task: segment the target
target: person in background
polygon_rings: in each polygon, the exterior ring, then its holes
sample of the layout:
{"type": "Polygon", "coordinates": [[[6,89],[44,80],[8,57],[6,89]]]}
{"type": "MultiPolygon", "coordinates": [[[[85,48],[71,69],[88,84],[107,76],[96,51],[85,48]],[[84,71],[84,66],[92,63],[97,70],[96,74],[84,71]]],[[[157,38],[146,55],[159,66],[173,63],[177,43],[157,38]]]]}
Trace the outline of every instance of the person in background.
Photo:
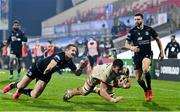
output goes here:
{"type": "Polygon", "coordinates": [[[42,46],[41,45],[39,41],[36,41],[35,47],[33,48],[32,52],[33,56],[32,54],[33,58],[33,62],[35,62],[39,60],[43,59],[44,47],[42,46]]]}
{"type": "Polygon", "coordinates": [[[7,58],[8,52],[8,48],[7,41],[3,41],[1,48],[1,58],[2,56],[1,63],[1,68],[3,69],[7,68],[5,66],[5,61],[6,61],[8,57],[7,58]]]}
{"type": "Polygon", "coordinates": [[[12,80],[13,78],[13,65],[15,60],[17,59],[18,66],[18,70],[17,70],[18,72],[17,79],[20,80],[21,65],[22,61],[22,42],[27,42],[27,38],[24,33],[21,29],[21,26],[20,21],[16,20],[14,20],[13,23],[12,29],[13,28],[7,41],[7,44],[10,45],[10,60],[9,65],[10,71],[10,75],[9,79],[12,80]]]}
{"type": "Polygon", "coordinates": [[[48,57],[53,55],[54,53],[61,52],[61,51],[58,47],[53,44],[51,40],[49,40],[46,46],[46,49],[44,53],[44,57],[48,57]]]}
{"type": "Polygon", "coordinates": [[[170,58],[177,58],[177,56],[180,51],[180,46],[178,42],[177,42],[175,38],[176,38],[175,35],[171,35],[171,42],[169,42],[166,46],[166,47],[164,51],[166,56],[167,53],[166,53],[168,49],[168,55],[167,57],[170,58]]]}
{"type": "Polygon", "coordinates": [[[90,37],[86,45],[87,47],[87,57],[88,57],[91,69],[97,64],[97,59],[100,53],[99,52],[99,44],[95,38],[91,37],[91,39],[90,37]]]}

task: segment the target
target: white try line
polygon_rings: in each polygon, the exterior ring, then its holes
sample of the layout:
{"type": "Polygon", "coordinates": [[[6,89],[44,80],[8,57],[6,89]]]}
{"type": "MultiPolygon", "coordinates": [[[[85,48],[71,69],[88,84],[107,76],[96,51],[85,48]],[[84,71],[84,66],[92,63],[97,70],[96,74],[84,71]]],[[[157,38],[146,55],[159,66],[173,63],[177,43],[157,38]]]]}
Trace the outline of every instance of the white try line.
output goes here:
{"type": "MultiPolygon", "coordinates": [[[[163,91],[174,92],[180,93],[180,91],[178,90],[169,89],[157,88],[152,88],[155,89],[163,91]]],[[[60,78],[65,78],[70,79],[68,78],[75,79],[86,81],[86,78],[78,77],[74,77],[64,76],[66,77],[62,77],[60,78]]],[[[140,87],[137,85],[133,85],[133,87],[140,87]]]]}

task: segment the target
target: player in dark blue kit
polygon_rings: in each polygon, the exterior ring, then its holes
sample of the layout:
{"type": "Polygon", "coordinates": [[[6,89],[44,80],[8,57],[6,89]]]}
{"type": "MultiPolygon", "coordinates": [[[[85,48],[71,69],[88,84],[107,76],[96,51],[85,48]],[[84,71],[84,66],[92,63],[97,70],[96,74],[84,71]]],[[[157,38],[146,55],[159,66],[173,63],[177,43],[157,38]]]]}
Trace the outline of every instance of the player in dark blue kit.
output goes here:
{"type": "Polygon", "coordinates": [[[22,42],[27,42],[27,38],[24,33],[25,32],[21,31],[21,26],[19,21],[18,20],[14,20],[13,23],[13,30],[11,32],[9,37],[7,41],[7,44],[10,45],[10,60],[9,64],[10,68],[10,77],[9,77],[12,81],[13,77],[13,64],[15,59],[17,59],[18,65],[18,80],[20,80],[21,65],[22,57],[22,42]]]}
{"type": "Polygon", "coordinates": [[[125,43],[125,47],[131,50],[134,54],[133,60],[134,62],[134,70],[136,78],[136,79],[139,84],[143,89],[145,94],[145,99],[147,100],[151,100],[153,97],[151,86],[151,77],[149,72],[149,68],[151,63],[152,54],[151,47],[151,38],[155,39],[158,45],[160,52],[160,58],[163,59],[164,57],[164,55],[161,41],[160,40],[158,35],[155,30],[152,29],[152,28],[145,25],[144,26],[143,19],[143,15],[139,13],[134,16],[136,26],[132,29],[129,31],[128,36],[125,43]],[[145,75],[146,83],[146,85],[143,79],[143,74],[145,75]]]}
{"type": "Polygon", "coordinates": [[[177,42],[175,38],[177,37],[175,35],[171,35],[171,42],[169,42],[165,48],[164,53],[165,51],[165,56],[166,54],[167,49],[168,51],[168,58],[176,58],[177,60],[177,56],[180,51],[180,46],[178,42],[177,42]]]}
{"type": "Polygon", "coordinates": [[[17,88],[17,90],[15,94],[13,94],[13,99],[18,99],[18,97],[22,94],[28,95],[28,96],[36,98],[41,94],[50,80],[52,75],[54,72],[68,67],[78,76],[82,73],[82,69],[87,65],[87,61],[81,61],[79,67],[77,68],[74,63],[73,64],[72,58],[74,58],[77,52],[77,48],[75,45],[71,44],[70,43],[67,47],[66,45],[65,51],[60,53],[57,53],[51,56],[36,62],[30,67],[28,72],[27,73],[20,82],[14,82],[8,85],[3,88],[3,93],[5,93],[14,88],[17,88]],[[37,81],[34,87],[34,89],[25,89],[30,82],[34,79],[35,79],[36,77],[37,81]]]}

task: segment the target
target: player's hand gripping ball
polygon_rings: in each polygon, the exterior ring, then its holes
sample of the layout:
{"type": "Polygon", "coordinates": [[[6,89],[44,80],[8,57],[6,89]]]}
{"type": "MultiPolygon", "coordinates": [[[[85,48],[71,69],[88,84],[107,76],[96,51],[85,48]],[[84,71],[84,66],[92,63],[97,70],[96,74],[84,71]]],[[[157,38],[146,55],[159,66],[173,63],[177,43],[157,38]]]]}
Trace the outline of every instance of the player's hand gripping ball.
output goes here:
{"type": "Polygon", "coordinates": [[[123,75],[121,75],[117,77],[116,78],[113,83],[114,87],[119,88],[125,88],[126,84],[127,84],[128,80],[127,76],[123,75]]]}

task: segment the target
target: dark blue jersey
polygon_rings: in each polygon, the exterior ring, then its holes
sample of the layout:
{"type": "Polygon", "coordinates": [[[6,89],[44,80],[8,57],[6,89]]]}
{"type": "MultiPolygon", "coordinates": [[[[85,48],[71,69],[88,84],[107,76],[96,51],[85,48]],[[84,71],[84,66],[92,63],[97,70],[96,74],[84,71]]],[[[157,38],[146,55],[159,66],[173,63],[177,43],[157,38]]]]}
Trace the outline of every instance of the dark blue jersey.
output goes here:
{"type": "Polygon", "coordinates": [[[77,68],[75,64],[74,64],[72,60],[73,59],[65,60],[65,52],[60,52],[62,53],[57,53],[53,55],[43,59],[37,62],[36,65],[40,72],[43,73],[45,69],[46,69],[48,65],[51,61],[52,60],[54,59],[57,63],[57,65],[50,71],[50,75],[51,74],[57,71],[58,70],[63,69],[68,67],[69,68],[73,71],[75,71],[77,68]]]}
{"type": "Polygon", "coordinates": [[[166,47],[165,50],[165,55],[167,50],[168,50],[168,58],[177,58],[177,55],[180,51],[180,46],[178,42],[169,42],[166,47]]]}
{"type": "Polygon", "coordinates": [[[22,42],[27,42],[27,38],[24,33],[20,30],[15,31],[14,29],[10,34],[9,39],[8,37],[7,43],[10,44],[10,53],[13,54],[20,54],[21,56],[22,52],[22,42]]]}
{"type": "Polygon", "coordinates": [[[138,47],[140,50],[140,52],[134,54],[137,55],[146,55],[151,53],[151,38],[152,38],[156,39],[158,35],[155,30],[152,29],[152,28],[145,25],[144,25],[143,29],[141,29],[137,28],[137,26],[130,30],[128,34],[128,36],[126,40],[133,43],[133,45],[138,47]]]}

